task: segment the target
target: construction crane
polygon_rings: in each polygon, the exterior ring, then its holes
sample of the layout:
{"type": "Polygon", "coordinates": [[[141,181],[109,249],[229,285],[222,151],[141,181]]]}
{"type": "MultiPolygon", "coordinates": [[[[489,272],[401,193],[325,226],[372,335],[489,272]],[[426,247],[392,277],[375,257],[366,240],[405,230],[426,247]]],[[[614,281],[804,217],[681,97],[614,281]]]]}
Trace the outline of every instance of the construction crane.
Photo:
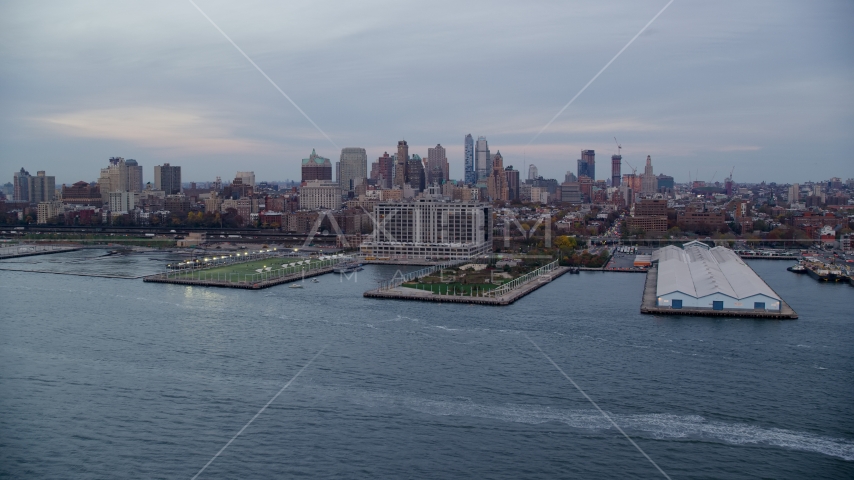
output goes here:
{"type": "Polygon", "coordinates": [[[732,181],[732,177],[734,170],[735,167],[733,166],[729,175],[727,178],[728,181],[732,181]]]}
{"type": "Polygon", "coordinates": [[[632,174],[633,176],[636,175],[636,171],[637,169],[631,166],[627,160],[625,162],[632,170],[632,174]]]}
{"type": "Polygon", "coordinates": [[[621,146],[617,140],[615,136],[614,138],[616,145],[617,143],[618,151],[618,155],[622,156],[621,155],[621,146]]]}

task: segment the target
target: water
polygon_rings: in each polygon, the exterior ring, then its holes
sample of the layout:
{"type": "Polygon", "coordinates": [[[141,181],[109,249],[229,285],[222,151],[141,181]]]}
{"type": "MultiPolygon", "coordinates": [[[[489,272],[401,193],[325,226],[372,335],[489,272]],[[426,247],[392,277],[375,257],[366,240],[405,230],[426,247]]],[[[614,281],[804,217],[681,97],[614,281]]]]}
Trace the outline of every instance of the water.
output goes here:
{"type": "MultiPolygon", "coordinates": [[[[754,261],[750,264],[800,315],[800,320],[786,321],[640,316],[643,275],[588,273],[565,276],[506,308],[366,299],[360,294],[394,273],[394,266],[372,266],[348,280],[329,274],[299,290],[280,286],[260,291],[184,287],[131,280],[0,271],[0,475],[6,478],[191,478],[325,345],[327,349],[204,471],[200,478],[332,477],[341,478],[664,478],[524,337],[534,340],[673,478],[854,478],[854,287],[824,284],[785,271],[786,262],[754,261]]],[[[99,260],[98,273],[125,275],[165,263],[135,256],[99,260]]],[[[32,258],[52,261],[32,269],[71,272],[90,251],[32,258]]]]}

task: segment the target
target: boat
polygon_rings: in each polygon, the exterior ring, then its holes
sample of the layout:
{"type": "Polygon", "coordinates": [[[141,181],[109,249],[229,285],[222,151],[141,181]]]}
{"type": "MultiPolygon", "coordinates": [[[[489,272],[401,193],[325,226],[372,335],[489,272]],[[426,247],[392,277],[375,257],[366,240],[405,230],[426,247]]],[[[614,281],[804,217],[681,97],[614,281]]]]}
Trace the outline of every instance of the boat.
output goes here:
{"type": "Polygon", "coordinates": [[[334,267],[333,270],[334,273],[350,273],[360,271],[364,270],[363,269],[361,264],[357,262],[348,262],[346,263],[342,263],[334,267]]]}
{"type": "Polygon", "coordinates": [[[787,270],[794,273],[801,274],[807,273],[807,269],[802,264],[798,263],[798,264],[788,267],[787,270]]]}
{"type": "Polygon", "coordinates": [[[294,283],[290,285],[289,284],[289,288],[303,288],[303,284],[301,283],[294,283]]]}
{"type": "Polygon", "coordinates": [[[319,283],[319,280],[315,278],[314,278],[310,281],[313,283],[319,283]]]}

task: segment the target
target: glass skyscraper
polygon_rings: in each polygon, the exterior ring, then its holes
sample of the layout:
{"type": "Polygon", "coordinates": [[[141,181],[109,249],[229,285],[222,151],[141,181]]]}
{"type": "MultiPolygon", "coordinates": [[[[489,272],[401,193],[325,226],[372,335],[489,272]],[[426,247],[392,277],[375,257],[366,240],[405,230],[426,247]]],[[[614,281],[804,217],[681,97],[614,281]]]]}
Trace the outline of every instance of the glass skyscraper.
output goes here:
{"type": "Polygon", "coordinates": [[[477,175],[475,170],[474,157],[474,142],[471,134],[467,134],[465,138],[465,173],[464,180],[466,184],[475,184],[477,180],[477,175]]]}

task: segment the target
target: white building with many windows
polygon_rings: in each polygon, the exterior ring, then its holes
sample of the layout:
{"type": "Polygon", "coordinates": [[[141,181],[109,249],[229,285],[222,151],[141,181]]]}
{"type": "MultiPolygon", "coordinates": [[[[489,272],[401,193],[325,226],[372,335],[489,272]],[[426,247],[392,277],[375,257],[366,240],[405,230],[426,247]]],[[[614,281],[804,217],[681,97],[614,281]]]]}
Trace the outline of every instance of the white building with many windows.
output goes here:
{"type": "Polygon", "coordinates": [[[342,190],[338,183],[330,181],[318,181],[308,181],[305,185],[300,188],[299,207],[302,210],[335,210],[341,208],[342,202],[342,190]]]}
{"type": "Polygon", "coordinates": [[[367,257],[424,260],[438,260],[464,258],[485,254],[492,251],[493,233],[492,206],[486,203],[474,202],[450,202],[427,199],[421,199],[410,202],[390,202],[378,204],[374,210],[374,231],[370,239],[361,245],[361,252],[367,257]]]}

